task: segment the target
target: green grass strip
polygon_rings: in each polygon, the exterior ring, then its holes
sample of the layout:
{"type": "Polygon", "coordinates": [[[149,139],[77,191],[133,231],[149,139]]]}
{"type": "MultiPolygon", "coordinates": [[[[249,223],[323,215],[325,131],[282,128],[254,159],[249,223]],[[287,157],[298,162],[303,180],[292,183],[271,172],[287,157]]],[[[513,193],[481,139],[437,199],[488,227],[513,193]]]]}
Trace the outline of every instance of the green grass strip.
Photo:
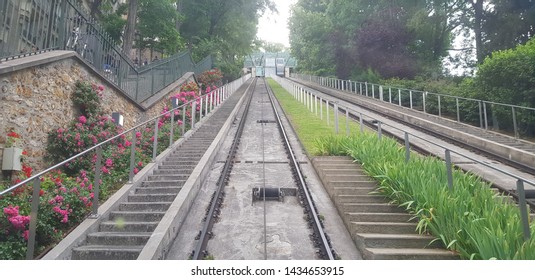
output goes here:
{"type": "MultiPolygon", "coordinates": [[[[291,123],[306,151],[310,155],[318,155],[319,151],[316,148],[316,140],[326,135],[335,135],[334,118],[334,113],[331,107],[329,110],[330,125],[327,125],[326,116],[327,111],[324,104],[323,111],[323,120],[319,117],[320,110],[318,104],[318,115],[312,112],[302,103],[298,101],[280,85],[272,79],[267,79],[268,82],[285,113],[291,123]]],[[[345,115],[339,113],[339,133],[344,134],[346,133],[346,120],[345,115]]],[[[350,133],[354,133],[360,130],[359,124],[349,121],[350,133]]]]}

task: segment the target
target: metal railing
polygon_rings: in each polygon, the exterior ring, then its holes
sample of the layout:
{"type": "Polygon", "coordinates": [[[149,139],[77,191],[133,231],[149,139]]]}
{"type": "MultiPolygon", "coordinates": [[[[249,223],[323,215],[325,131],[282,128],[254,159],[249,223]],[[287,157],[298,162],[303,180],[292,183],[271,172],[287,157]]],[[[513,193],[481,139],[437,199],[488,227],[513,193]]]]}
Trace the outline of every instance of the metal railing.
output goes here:
{"type": "Polygon", "coordinates": [[[517,139],[532,140],[535,136],[535,108],[514,105],[456,96],[444,94],[440,94],[423,91],[400,88],[389,86],[334,78],[313,76],[300,74],[292,74],[292,76],[303,80],[314,82],[320,85],[369,97],[400,106],[416,110],[446,118],[459,122],[482,128],[486,130],[493,130],[502,133],[509,134],[517,139]]]}
{"type": "Polygon", "coordinates": [[[518,206],[520,211],[522,222],[524,238],[528,240],[531,236],[529,224],[529,214],[526,203],[526,197],[524,187],[525,183],[535,187],[535,181],[530,180],[484,162],[467,155],[461,151],[457,151],[436,143],[397,127],[384,123],[372,116],[365,113],[346,108],[341,107],[337,101],[333,101],[319,96],[317,91],[300,85],[285,79],[276,76],[272,77],[297,100],[305,105],[309,110],[317,115],[319,106],[320,119],[324,119],[323,107],[325,107],[325,112],[327,124],[330,125],[329,106],[332,106],[334,117],[334,125],[336,134],[340,133],[339,112],[341,110],[345,112],[346,120],[346,135],[350,136],[349,120],[349,114],[359,117],[360,132],[363,132],[364,128],[363,117],[371,119],[373,123],[377,123],[377,133],[379,141],[382,137],[382,131],[384,127],[399,131],[404,135],[406,162],[410,160],[410,137],[416,138],[433,146],[438,147],[444,150],[444,155],[449,189],[453,188],[453,165],[451,159],[451,154],[455,154],[460,157],[464,158],[491,169],[505,176],[515,179],[518,199],[518,206]]]}
{"type": "MultiPolygon", "coordinates": [[[[0,197],[10,193],[28,184],[33,184],[32,194],[32,198],[38,197],[41,190],[41,179],[45,175],[59,169],[72,162],[84,156],[88,156],[96,154],[94,166],[95,173],[93,181],[93,193],[91,217],[97,217],[99,204],[99,194],[102,175],[101,173],[103,150],[107,145],[131,135],[131,140],[128,183],[132,183],[134,178],[134,168],[136,168],[136,132],[140,132],[144,129],[149,128],[153,131],[152,159],[153,163],[157,156],[158,145],[159,120],[169,114],[170,116],[169,141],[167,147],[170,148],[176,140],[176,133],[179,133],[179,137],[183,137],[186,132],[187,124],[191,130],[196,124],[221,104],[243,84],[251,75],[247,75],[206,94],[202,95],[179,106],[174,106],[168,111],[104,141],[32,176],[0,192],[0,197]],[[181,115],[180,119],[175,119],[175,111],[179,111],[181,115]],[[186,122],[186,116],[190,116],[189,123],[186,122]],[[178,122],[179,120],[183,121],[179,126],[178,122]]],[[[40,199],[31,199],[31,207],[28,242],[26,258],[33,259],[34,253],[39,203],[40,199]]]]}
{"type": "Polygon", "coordinates": [[[140,68],[121,49],[98,22],[82,7],[76,4],[74,0],[0,0],[0,61],[14,59],[23,56],[39,53],[45,50],[74,50],[89,64],[96,70],[121,89],[133,100],[139,103],[175,81],[189,71],[198,75],[203,72],[212,68],[212,60],[210,55],[198,64],[194,62],[189,51],[182,52],[140,68]]]}

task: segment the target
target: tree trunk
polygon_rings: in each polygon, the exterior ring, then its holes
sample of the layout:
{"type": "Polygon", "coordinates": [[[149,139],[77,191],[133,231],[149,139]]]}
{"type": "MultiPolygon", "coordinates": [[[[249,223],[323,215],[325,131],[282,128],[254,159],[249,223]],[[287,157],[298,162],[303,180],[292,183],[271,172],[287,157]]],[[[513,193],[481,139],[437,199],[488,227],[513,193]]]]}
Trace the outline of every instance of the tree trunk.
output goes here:
{"type": "MultiPolygon", "coordinates": [[[[184,14],[183,13],[183,4],[184,0],[177,0],[176,3],[177,9],[177,13],[180,15],[184,14]]],[[[180,19],[176,21],[176,30],[180,32],[180,28],[182,24],[181,20],[180,19]]]]}
{"type": "Polygon", "coordinates": [[[134,39],[136,23],[137,15],[138,4],[138,0],[130,0],[129,5],[127,20],[127,23],[124,35],[123,46],[123,52],[130,56],[130,51],[131,51],[134,39]]]}
{"type": "Polygon", "coordinates": [[[482,32],[483,10],[483,0],[475,0],[475,2],[470,1],[474,10],[474,23],[473,30],[475,34],[476,50],[477,61],[479,65],[483,62],[484,58],[482,32]]]}
{"type": "Polygon", "coordinates": [[[92,17],[97,18],[97,14],[101,13],[100,12],[99,8],[103,0],[94,0],[92,4],[91,5],[90,9],[90,13],[92,17]]]}

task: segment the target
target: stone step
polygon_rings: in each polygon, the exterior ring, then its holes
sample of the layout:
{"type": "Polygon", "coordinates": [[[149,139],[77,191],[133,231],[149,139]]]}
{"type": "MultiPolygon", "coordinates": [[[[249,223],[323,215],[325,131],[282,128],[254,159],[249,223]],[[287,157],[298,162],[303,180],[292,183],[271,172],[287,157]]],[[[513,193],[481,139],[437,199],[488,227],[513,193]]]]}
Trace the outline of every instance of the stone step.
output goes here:
{"type": "Polygon", "coordinates": [[[100,231],[103,232],[151,232],[155,229],[159,222],[125,222],[107,221],[100,224],[100,231]]]}
{"type": "Polygon", "coordinates": [[[196,165],[199,161],[199,159],[194,159],[196,160],[168,160],[162,163],[162,166],[181,166],[188,165],[186,166],[193,165],[193,166],[196,165]]]}
{"type": "Polygon", "coordinates": [[[365,259],[384,260],[453,260],[460,259],[458,255],[450,251],[443,249],[423,249],[391,248],[368,248],[365,250],[364,257],[365,259]]]}
{"type": "Polygon", "coordinates": [[[417,223],[410,223],[406,222],[402,223],[388,222],[351,222],[351,232],[354,237],[356,234],[367,233],[372,233],[395,234],[415,234],[416,230],[417,223]]]}
{"type": "Polygon", "coordinates": [[[377,186],[377,182],[372,180],[367,179],[369,180],[362,179],[364,180],[346,181],[328,181],[327,186],[332,188],[343,187],[347,188],[350,187],[360,188],[367,187],[375,187],[377,186]]]}
{"type": "Polygon", "coordinates": [[[119,205],[119,211],[139,211],[156,212],[167,211],[171,204],[171,202],[124,202],[119,205]]]}
{"type": "Polygon", "coordinates": [[[185,165],[187,164],[182,165],[172,164],[164,164],[166,165],[162,165],[158,166],[158,170],[174,170],[189,169],[193,170],[195,168],[196,164],[194,165],[185,165]]]}
{"type": "Polygon", "coordinates": [[[388,203],[389,201],[385,196],[379,195],[335,195],[334,198],[335,202],[340,203],[352,203],[350,202],[357,203],[388,203]]]}
{"type": "Polygon", "coordinates": [[[99,245],[88,245],[79,247],[73,249],[72,259],[77,260],[136,260],[143,248],[143,246],[121,246],[99,245]]]}
{"type": "Polygon", "coordinates": [[[315,166],[320,169],[350,169],[355,168],[355,164],[353,163],[315,163],[315,166]]]}
{"type": "Polygon", "coordinates": [[[190,177],[190,173],[182,174],[178,173],[174,173],[176,174],[164,174],[152,175],[148,176],[148,180],[151,181],[175,181],[186,180],[190,177]]]}
{"type": "Polygon", "coordinates": [[[394,234],[372,233],[357,233],[355,237],[362,242],[366,248],[440,248],[444,248],[442,241],[438,240],[434,237],[429,235],[411,234],[394,234]]]}
{"type": "Polygon", "coordinates": [[[142,187],[182,187],[186,181],[187,180],[157,180],[159,181],[154,180],[152,181],[146,181],[142,182],[142,187]]]}
{"type": "Polygon", "coordinates": [[[178,194],[182,187],[140,187],[135,190],[135,194],[178,194]]]}
{"type": "Polygon", "coordinates": [[[327,190],[334,196],[337,195],[376,195],[372,192],[374,192],[377,190],[376,186],[370,186],[366,187],[333,187],[327,190]]]}
{"type": "Polygon", "coordinates": [[[354,168],[345,168],[343,169],[322,169],[321,171],[322,175],[327,176],[343,175],[362,174],[363,176],[367,176],[361,170],[354,168]]]}
{"type": "Polygon", "coordinates": [[[151,236],[150,232],[133,233],[127,232],[97,232],[88,234],[87,239],[87,243],[91,245],[112,245],[135,246],[141,246],[145,245],[151,236]]]}
{"type": "Polygon", "coordinates": [[[376,183],[376,181],[371,178],[367,175],[359,174],[340,174],[334,175],[326,174],[328,175],[323,175],[323,177],[326,181],[331,183],[334,182],[346,182],[355,183],[359,182],[376,183]]]}
{"type": "Polygon", "coordinates": [[[171,169],[161,169],[155,170],[153,174],[156,175],[164,175],[183,174],[191,174],[194,168],[192,167],[193,168],[189,168],[171,169]]]}
{"type": "Polygon", "coordinates": [[[171,202],[176,198],[176,194],[132,194],[128,196],[128,201],[131,202],[171,202]]]}
{"type": "MultiPolygon", "coordinates": [[[[373,213],[351,212],[347,212],[343,215],[348,217],[349,221],[354,222],[408,222],[413,216],[407,213],[401,213],[403,212],[395,213],[373,213]]],[[[410,221],[415,221],[414,219],[410,221]]]]}
{"type": "Polygon", "coordinates": [[[154,212],[134,211],[111,211],[109,220],[114,222],[123,221],[129,222],[132,221],[153,222],[157,222],[161,220],[161,219],[165,214],[165,212],[154,212]]]}
{"type": "Polygon", "coordinates": [[[344,212],[352,212],[375,213],[405,213],[404,208],[399,207],[395,205],[387,203],[344,203],[341,205],[344,212]]]}

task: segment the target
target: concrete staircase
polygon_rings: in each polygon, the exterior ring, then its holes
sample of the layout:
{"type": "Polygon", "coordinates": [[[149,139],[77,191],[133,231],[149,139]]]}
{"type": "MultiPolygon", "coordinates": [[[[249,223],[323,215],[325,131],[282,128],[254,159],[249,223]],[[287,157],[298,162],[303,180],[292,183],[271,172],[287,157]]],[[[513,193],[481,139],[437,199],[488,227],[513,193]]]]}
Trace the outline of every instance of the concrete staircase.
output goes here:
{"type": "Polygon", "coordinates": [[[137,188],[128,195],[128,199],[120,204],[110,215],[108,220],[100,223],[97,232],[89,233],[83,245],[72,249],[71,259],[125,260],[137,259],[142,250],[177,195],[227,119],[237,102],[239,98],[233,96],[218,110],[189,138],[184,141],[182,145],[165,158],[153,173],[137,188]]]}
{"type": "Polygon", "coordinates": [[[359,165],[348,157],[316,157],[312,161],[315,168],[331,198],[334,202],[341,216],[355,243],[365,259],[410,259],[414,260],[431,259],[458,259],[457,255],[450,251],[443,249],[443,244],[439,241],[431,242],[435,237],[428,235],[421,235],[416,232],[417,221],[410,220],[412,216],[396,205],[389,204],[388,200],[383,196],[372,192],[376,190],[378,184],[373,179],[366,175],[359,165]]]}
{"type": "Polygon", "coordinates": [[[136,259],[154,230],[198,162],[213,140],[219,130],[203,132],[202,127],[177,150],[167,157],[164,161],[142,185],[129,195],[127,201],[120,204],[118,208],[110,214],[109,220],[101,223],[98,232],[88,234],[85,245],[73,249],[72,259],[136,259]]]}

